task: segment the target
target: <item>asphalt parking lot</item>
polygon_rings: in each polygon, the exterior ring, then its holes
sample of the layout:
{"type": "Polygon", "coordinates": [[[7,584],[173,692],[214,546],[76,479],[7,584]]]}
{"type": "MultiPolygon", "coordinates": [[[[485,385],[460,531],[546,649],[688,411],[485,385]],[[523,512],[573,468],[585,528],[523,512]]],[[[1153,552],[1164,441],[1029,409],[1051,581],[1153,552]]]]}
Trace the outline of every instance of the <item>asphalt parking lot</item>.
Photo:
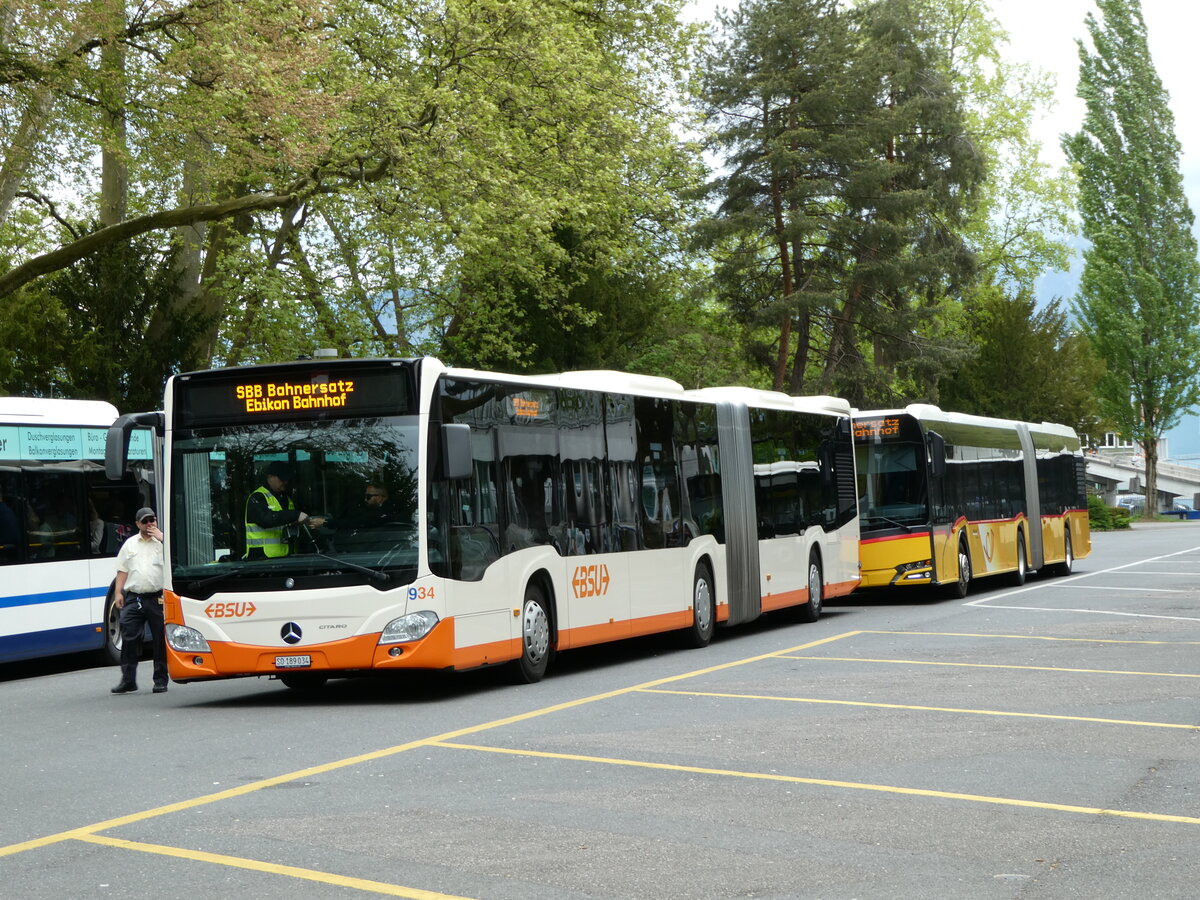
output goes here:
{"type": "Polygon", "coordinates": [[[1196,897],[1200,876],[1200,743],[1200,524],[1173,523],[1095,537],[1095,551],[1070,577],[1036,578],[1018,589],[982,583],[965,603],[889,595],[851,596],[807,627],[777,617],[724,633],[705,651],[681,651],[659,638],[564,654],[541,685],[512,688],[488,673],[422,679],[336,682],[317,698],[303,698],[264,680],[176,686],[164,697],[107,697],[108,670],[78,670],[0,681],[0,698],[15,724],[0,739],[11,777],[0,832],[0,872],[15,897],[365,896],[513,898],[655,897],[938,898],[1196,897]],[[133,758],[136,775],[120,787],[96,771],[133,758]],[[68,724],[47,726],[47,708],[68,724]]]}

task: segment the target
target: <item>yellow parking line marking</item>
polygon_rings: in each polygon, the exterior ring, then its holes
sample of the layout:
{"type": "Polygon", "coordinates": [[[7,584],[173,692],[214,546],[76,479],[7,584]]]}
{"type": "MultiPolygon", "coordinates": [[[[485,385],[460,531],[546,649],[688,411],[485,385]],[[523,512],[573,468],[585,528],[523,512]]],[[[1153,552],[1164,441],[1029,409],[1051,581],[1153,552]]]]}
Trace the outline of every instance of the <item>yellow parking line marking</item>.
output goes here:
{"type": "Polygon", "coordinates": [[[1018,717],[1173,729],[1200,730],[1200,725],[1089,717],[969,708],[954,708],[873,702],[731,693],[652,689],[643,689],[640,693],[772,701],[798,703],[836,705],[888,709],[939,712],[1000,717],[1018,717]]]}
{"type": "Polygon", "coordinates": [[[441,741],[470,735],[635,692],[639,690],[676,682],[831,643],[861,633],[857,631],[850,631],[782,650],[749,657],[577,699],[390,747],[249,783],[233,788],[107,820],[87,826],[23,842],[0,847],[0,858],[67,840],[76,839],[114,828],[252,793],[267,788],[365,762],[381,759],[410,750],[433,745],[441,741]]]}
{"type": "Polygon", "coordinates": [[[1133,640],[1125,639],[1104,639],[996,633],[967,633],[888,630],[862,630],[858,634],[901,635],[934,636],[984,638],[999,638],[1003,639],[1085,643],[1150,645],[1174,645],[1187,646],[1200,645],[1200,641],[1133,640]]]}
{"type": "Polygon", "coordinates": [[[960,663],[903,659],[801,656],[789,655],[779,657],[785,659],[854,662],[883,663],[909,665],[1027,670],[1079,673],[1178,678],[1200,678],[1200,674],[1151,672],[1124,670],[1111,670],[1061,667],[994,664],[960,663]]]}
{"type": "Polygon", "coordinates": [[[720,776],[829,787],[1018,807],[1100,816],[1109,816],[1154,821],[1200,825],[1200,818],[1194,817],[1043,802],[993,796],[814,778],[662,763],[634,760],[443,742],[436,742],[434,746],[456,749],[508,755],[574,761],[696,774],[720,776]]]}
{"type": "Polygon", "coordinates": [[[463,897],[364,879],[348,877],[314,870],[207,852],[155,844],[151,844],[89,834],[76,835],[77,840],[110,847],[221,865],[269,874],[280,875],[341,887],[415,900],[470,900],[463,897]]]}

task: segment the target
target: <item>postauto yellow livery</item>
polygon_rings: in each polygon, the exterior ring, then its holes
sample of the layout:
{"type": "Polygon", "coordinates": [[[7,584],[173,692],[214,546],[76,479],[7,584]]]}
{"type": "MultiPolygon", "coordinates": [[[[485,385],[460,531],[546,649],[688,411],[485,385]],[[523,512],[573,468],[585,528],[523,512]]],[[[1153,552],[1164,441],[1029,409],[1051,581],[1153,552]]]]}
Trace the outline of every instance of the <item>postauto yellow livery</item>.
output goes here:
{"type": "Polygon", "coordinates": [[[946,412],[935,406],[918,404],[895,410],[855,411],[853,420],[860,519],[861,584],[865,587],[943,587],[952,596],[965,597],[974,578],[1002,574],[1021,585],[1030,569],[1069,574],[1076,559],[1090,554],[1084,460],[1077,435],[1068,427],[1047,423],[1036,424],[946,412]]]}

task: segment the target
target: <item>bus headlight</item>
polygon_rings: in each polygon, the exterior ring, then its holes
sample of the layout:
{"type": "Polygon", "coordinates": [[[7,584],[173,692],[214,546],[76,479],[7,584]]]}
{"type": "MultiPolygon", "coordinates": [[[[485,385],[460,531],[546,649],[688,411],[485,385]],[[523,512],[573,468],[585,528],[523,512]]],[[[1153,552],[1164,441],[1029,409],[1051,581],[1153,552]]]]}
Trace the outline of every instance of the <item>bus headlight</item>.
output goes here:
{"type": "Polygon", "coordinates": [[[389,644],[407,642],[418,640],[426,636],[439,621],[437,614],[432,611],[427,610],[411,613],[393,620],[383,628],[378,644],[389,644]]]}
{"type": "Polygon", "coordinates": [[[165,635],[166,639],[173,649],[182,652],[194,653],[199,652],[212,652],[209,644],[199,631],[189,627],[175,624],[166,624],[165,629],[165,635]]]}

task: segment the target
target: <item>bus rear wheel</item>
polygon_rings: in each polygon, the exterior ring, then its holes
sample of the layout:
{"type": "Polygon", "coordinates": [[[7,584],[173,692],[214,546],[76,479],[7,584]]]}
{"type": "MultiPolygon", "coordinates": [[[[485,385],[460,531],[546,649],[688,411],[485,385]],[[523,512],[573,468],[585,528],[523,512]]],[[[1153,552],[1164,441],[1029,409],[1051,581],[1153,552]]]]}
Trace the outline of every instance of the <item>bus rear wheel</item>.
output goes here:
{"type": "Polygon", "coordinates": [[[812,623],[818,620],[822,611],[823,599],[823,574],[819,556],[814,552],[810,557],[808,571],[808,585],[809,601],[798,609],[797,617],[801,623],[812,623]]]}
{"type": "Polygon", "coordinates": [[[1025,584],[1028,572],[1028,567],[1025,541],[1023,532],[1019,532],[1017,546],[1017,570],[1011,575],[1010,582],[1015,586],[1021,586],[1025,584]]]}
{"type": "Polygon", "coordinates": [[[536,683],[544,677],[549,662],[551,650],[551,624],[544,592],[537,584],[531,583],[526,588],[521,615],[521,629],[522,653],[515,666],[515,680],[519,683],[536,683]]]}
{"type": "Polygon", "coordinates": [[[712,574],[707,563],[702,562],[697,565],[694,577],[693,588],[693,623],[684,632],[684,641],[687,647],[698,649],[707,646],[712,638],[715,625],[715,593],[712,574]]]}

